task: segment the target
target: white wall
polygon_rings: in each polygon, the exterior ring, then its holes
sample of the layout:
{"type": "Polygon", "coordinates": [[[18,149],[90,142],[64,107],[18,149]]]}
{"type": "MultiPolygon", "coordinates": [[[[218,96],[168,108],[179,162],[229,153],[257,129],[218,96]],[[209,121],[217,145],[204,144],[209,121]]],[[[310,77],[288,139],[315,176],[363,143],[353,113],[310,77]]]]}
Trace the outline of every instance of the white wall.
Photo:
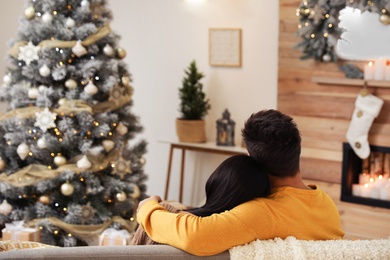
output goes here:
{"type": "MultiPolygon", "coordinates": [[[[211,102],[212,107],[206,119],[207,136],[210,141],[215,140],[216,132],[215,122],[226,108],[230,111],[232,119],[236,121],[236,145],[241,143],[240,131],[244,122],[250,114],[264,108],[275,108],[277,97],[277,59],[278,37],[278,1],[260,0],[124,0],[108,0],[109,6],[113,12],[114,19],[110,27],[123,37],[120,42],[127,52],[126,61],[133,76],[134,98],[134,111],[139,117],[145,129],[142,136],[149,142],[145,172],[149,175],[148,186],[148,194],[164,195],[169,146],[158,141],[164,139],[176,139],[175,128],[175,119],[179,116],[178,109],[179,102],[178,92],[185,69],[194,58],[199,68],[206,76],[203,81],[205,91],[211,102]],[[243,44],[243,63],[241,68],[211,67],[208,63],[208,28],[241,28],[243,44]]],[[[186,165],[184,191],[184,204],[198,205],[204,198],[204,184],[210,174],[225,157],[220,155],[205,155],[189,152],[186,157],[186,165]]],[[[0,41],[4,43],[14,36],[18,27],[18,18],[23,12],[24,4],[22,0],[2,0],[0,5],[4,11],[0,19],[2,30],[0,41]]],[[[175,152],[169,197],[170,201],[178,199],[178,183],[180,154],[175,152]]],[[[0,54],[3,58],[5,54],[4,44],[0,44],[0,54]]],[[[5,65],[0,63],[0,75],[4,75],[5,65]]]]}

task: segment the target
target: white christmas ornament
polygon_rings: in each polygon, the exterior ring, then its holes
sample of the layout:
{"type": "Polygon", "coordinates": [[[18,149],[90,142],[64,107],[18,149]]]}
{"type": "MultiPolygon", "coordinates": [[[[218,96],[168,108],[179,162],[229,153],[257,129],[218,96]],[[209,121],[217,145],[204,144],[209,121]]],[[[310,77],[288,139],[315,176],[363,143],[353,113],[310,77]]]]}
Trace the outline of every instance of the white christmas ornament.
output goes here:
{"type": "Polygon", "coordinates": [[[124,86],[128,86],[130,82],[130,78],[126,76],[123,76],[122,79],[121,77],[122,83],[124,86]]]}
{"type": "Polygon", "coordinates": [[[27,64],[25,65],[30,65],[31,62],[39,59],[38,54],[40,47],[38,46],[34,46],[30,40],[27,45],[19,47],[18,60],[22,60],[27,64]]]}
{"type": "Polygon", "coordinates": [[[58,166],[60,166],[66,164],[67,161],[65,157],[63,156],[55,156],[54,159],[54,163],[58,166]]]}
{"type": "Polygon", "coordinates": [[[41,137],[41,138],[37,140],[37,144],[38,148],[43,149],[47,148],[46,140],[45,137],[41,137]]]}
{"type": "Polygon", "coordinates": [[[72,18],[68,17],[65,23],[66,27],[69,28],[73,28],[75,26],[75,22],[72,18]]]}
{"type": "Polygon", "coordinates": [[[43,66],[39,68],[39,74],[44,77],[48,77],[50,75],[51,71],[49,67],[45,64],[43,66]]]}
{"type": "Polygon", "coordinates": [[[37,98],[39,95],[39,90],[36,88],[30,88],[28,91],[28,98],[31,99],[37,99],[37,98]]]}
{"type": "Polygon", "coordinates": [[[61,193],[65,196],[70,196],[72,195],[74,191],[74,187],[69,183],[65,183],[61,185],[61,193]]]}
{"type": "Polygon", "coordinates": [[[40,85],[38,88],[38,90],[41,92],[45,92],[43,91],[47,90],[47,86],[43,85],[40,85]]]}
{"type": "Polygon", "coordinates": [[[58,100],[58,104],[61,106],[65,104],[66,100],[65,98],[62,98],[58,100]]]}
{"type": "Polygon", "coordinates": [[[125,192],[124,191],[120,191],[122,192],[116,194],[116,197],[118,201],[122,202],[126,200],[127,196],[125,192]]]}
{"type": "Polygon", "coordinates": [[[0,171],[4,170],[6,165],[6,161],[4,160],[0,157],[0,171]]]}
{"type": "Polygon", "coordinates": [[[92,164],[91,163],[88,159],[86,155],[83,155],[81,159],[77,161],[76,165],[77,165],[78,168],[83,169],[87,169],[91,168],[92,164]]]}
{"type": "Polygon", "coordinates": [[[128,132],[128,128],[121,122],[120,122],[117,127],[116,130],[120,135],[124,135],[128,132]]]}
{"type": "Polygon", "coordinates": [[[67,81],[66,79],[65,86],[69,89],[75,89],[77,87],[77,83],[76,81],[72,79],[68,79],[67,81]]]}
{"type": "Polygon", "coordinates": [[[81,1],[81,6],[85,8],[89,8],[90,3],[88,2],[90,1],[84,0],[81,1]]]}
{"type": "Polygon", "coordinates": [[[103,140],[102,143],[102,145],[106,152],[107,152],[111,151],[114,147],[115,143],[111,140],[103,140]]]}
{"type": "Polygon", "coordinates": [[[78,57],[80,57],[88,53],[85,47],[83,47],[80,40],[72,47],[72,52],[78,57]]]}
{"type": "Polygon", "coordinates": [[[48,14],[47,12],[43,14],[42,17],[42,21],[47,24],[50,24],[52,22],[53,18],[53,17],[49,12],[48,14]]]}
{"type": "Polygon", "coordinates": [[[98,92],[98,88],[94,85],[93,81],[90,80],[88,84],[85,86],[84,91],[88,94],[92,96],[93,95],[97,93],[98,92]]]}
{"type": "Polygon", "coordinates": [[[7,202],[8,201],[4,199],[2,203],[0,205],[0,213],[6,216],[9,215],[9,214],[12,210],[13,209],[11,205],[7,202]]]}
{"type": "Polygon", "coordinates": [[[107,43],[103,49],[104,54],[108,56],[109,57],[110,57],[114,56],[115,52],[113,48],[108,44],[107,43]]]}
{"type": "Polygon", "coordinates": [[[29,146],[25,143],[21,143],[17,148],[17,153],[22,160],[25,160],[30,152],[30,150],[29,146]]]}
{"type": "Polygon", "coordinates": [[[7,87],[12,81],[11,74],[9,73],[3,76],[3,82],[7,87]]]}
{"type": "Polygon", "coordinates": [[[56,126],[55,122],[57,114],[49,111],[50,110],[46,107],[43,111],[35,113],[36,117],[36,121],[34,125],[34,126],[38,126],[44,132],[48,131],[46,130],[56,126]]]}
{"type": "Polygon", "coordinates": [[[26,8],[24,12],[25,17],[28,19],[32,19],[35,15],[35,10],[33,6],[30,6],[26,8]]]}
{"type": "Polygon", "coordinates": [[[372,124],[374,120],[379,114],[382,106],[384,102],[383,100],[371,94],[363,95],[359,94],[355,102],[355,107],[349,127],[347,131],[346,137],[349,143],[356,154],[356,155],[362,159],[366,159],[370,154],[370,147],[368,141],[368,134],[372,124]]]}

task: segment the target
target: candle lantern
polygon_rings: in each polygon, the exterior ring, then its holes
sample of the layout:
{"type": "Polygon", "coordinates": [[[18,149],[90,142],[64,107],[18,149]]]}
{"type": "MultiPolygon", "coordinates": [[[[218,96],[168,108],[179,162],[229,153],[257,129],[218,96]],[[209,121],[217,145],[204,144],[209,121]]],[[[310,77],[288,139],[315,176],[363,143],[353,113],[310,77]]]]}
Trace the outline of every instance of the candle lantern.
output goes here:
{"type": "Polygon", "coordinates": [[[222,118],[217,120],[216,122],[217,132],[217,145],[224,146],[235,146],[234,141],[234,133],[235,121],[234,121],[230,118],[230,114],[226,108],[223,113],[222,118]]]}

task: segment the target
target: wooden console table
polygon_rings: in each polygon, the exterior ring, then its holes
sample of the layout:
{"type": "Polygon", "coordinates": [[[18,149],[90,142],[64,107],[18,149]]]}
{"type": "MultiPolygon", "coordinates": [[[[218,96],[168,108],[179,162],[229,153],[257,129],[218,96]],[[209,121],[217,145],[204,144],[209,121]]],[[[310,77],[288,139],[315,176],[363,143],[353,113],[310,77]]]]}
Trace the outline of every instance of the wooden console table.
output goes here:
{"type": "Polygon", "coordinates": [[[182,151],[181,161],[180,180],[179,198],[179,202],[182,203],[183,183],[184,178],[185,158],[185,152],[186,150],[205,153],[210,153],[226,155],[230,155],[249,154],[245,148],[238,146],[217,146],[215,142],[197,143],[191,143],[175,141],[160,141],[166,143],[170,145],[170,149],[167,175],[165,191],[164,200],[167,200],[169,188],[172,162],[173,153],[174,149],[181,149],[182,151]]]}

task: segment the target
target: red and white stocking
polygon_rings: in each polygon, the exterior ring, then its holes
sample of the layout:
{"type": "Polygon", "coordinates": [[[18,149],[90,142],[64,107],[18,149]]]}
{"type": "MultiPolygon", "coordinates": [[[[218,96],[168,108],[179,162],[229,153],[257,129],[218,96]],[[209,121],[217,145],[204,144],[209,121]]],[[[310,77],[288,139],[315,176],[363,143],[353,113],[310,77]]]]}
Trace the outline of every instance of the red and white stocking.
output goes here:
{"type": "Polygon", "coordinates": [[[378,116],[382,106],[384,102],[383,100],[371,94],[366,95],[364,96],[359,94],[355,102],[355,107],[349,127],[347,132],[346,137],[349,143],[356,154],[362,159],[366,159],[370,154],[370,149],[368,141],[368,134],[374,119],[378,116]]]}

